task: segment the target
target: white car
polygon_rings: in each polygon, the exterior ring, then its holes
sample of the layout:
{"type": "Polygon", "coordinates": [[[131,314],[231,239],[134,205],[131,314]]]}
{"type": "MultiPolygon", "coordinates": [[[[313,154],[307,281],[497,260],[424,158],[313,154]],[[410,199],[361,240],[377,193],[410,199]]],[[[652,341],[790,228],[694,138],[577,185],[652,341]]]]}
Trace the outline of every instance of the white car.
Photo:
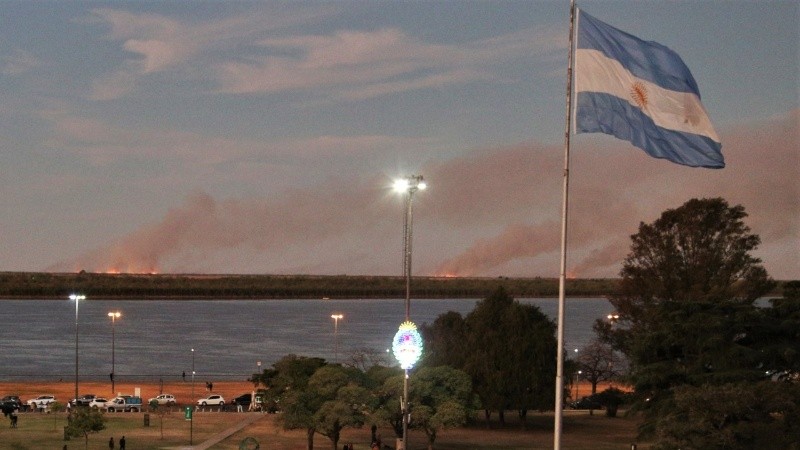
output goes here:
{"type": "Polygon", "coordinates": [[[52,395],[41,395],[36,398],[28,400],[26,403],[30,406],[40,408],[47,407],[51,403],[55,402],[55,397],[52,395]]]}
{"type": "Polygon", "coordinates": [[[197,405],[202,406],[212,405],[216,405],[223,406],[225,402],[224,398],[220,395],[215,394],[213,395],[209,395],[208,397],[197,400],[197,405]]]}
{"type": "Polygon", "coordinates": [[[173,395],[169,394],[162,394],[148,400],[148,405],[154,401],[159,405],[167,405],[169,406],[174,405],[177,403],[176,399],[173,395]]]}
{"type": "Polygon", "coordinates": [[[105,409],[108,404],[109,404],[109,400],[105,398],[100,397],[96,397],[87,405],[91,408],[94,408],[105,409]]]}

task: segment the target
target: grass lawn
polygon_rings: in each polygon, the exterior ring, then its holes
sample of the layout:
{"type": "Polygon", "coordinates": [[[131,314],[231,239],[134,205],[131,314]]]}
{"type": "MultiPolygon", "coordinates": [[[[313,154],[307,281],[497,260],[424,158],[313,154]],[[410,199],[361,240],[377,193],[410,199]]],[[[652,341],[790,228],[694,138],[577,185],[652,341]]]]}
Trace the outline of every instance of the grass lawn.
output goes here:
{"type": "MultiPolygon", "coordinates": [[[[553,449],[553,414],[530,414],[526,429],[522,430],[513,414],[508,414],[505,428],[494,422],[489,430],[483,422],[456,429],[440,431],[433,448],[440,450],[470,449],[489,450],[553,449]]],[[[161,418],[156,414],[150,413],[150,426],[145,428],[143,413],[125,413],[107,414],[106,429],[90,435],[88,450],[107,450],[110,436],[117,442],[123,434],[126,438],[128,450],[150,450],[188,446],[190,428],[182,413],[174,412],[163,417],[163,439],[160,423],[161,418]]],[[[607,418],[600,411],[591,416],[587,412],[565,411],[563,424],[562,445],[563,450],[611,450],[628,449],[635,440],[637,420],[629,418],[607,418]]],[[[84,438],[73,438],[69,441],[63,441],[63,428],[66,423],[65,414],[21,414],[18,429],[10,429],[8,420],[0,421],[0,449],[19,450],[62,449],[65,443],[69,450],[85,449],[84,438]]],[[[215,450],[238,450],[242,440],[249,436],[257,440],[262,450],[305,450],[305,430],[282,430],[275,420],[277,415],[264,415],[263,418],[211,448],[215,450]]],[[[215,434],[236,424],[243,418],[243,414],[236,413],[196,412],[192,429],[192,440],[195,445],[201,443],[215,434]]],[[[354,443],[356,450],[369,450],[370,427],[359,429],[345,429],[339,444],[354,443]]],[[[409,438],[409,450],[422,450],[427,448],[427,438],[422,432],[412,431],[409,438]]],[[[314,439],[314,449],[332,449],[332,442],[324,436],[317,434],[314,439]]],[[[385,445],[395,446],[391,429],[382,427],[379,431],[385,445]]],[[[637,443],[638,449],[645,450],[650,447],[645,443],[637,443]]]]}

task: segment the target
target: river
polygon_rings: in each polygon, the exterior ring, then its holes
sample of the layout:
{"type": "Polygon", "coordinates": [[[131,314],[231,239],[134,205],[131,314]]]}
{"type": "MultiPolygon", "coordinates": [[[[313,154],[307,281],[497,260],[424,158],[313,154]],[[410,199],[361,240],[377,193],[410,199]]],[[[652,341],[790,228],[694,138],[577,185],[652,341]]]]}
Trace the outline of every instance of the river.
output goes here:
{"type": "MultiPolygon", "coordinates": [[[[257,361],[266,368],[286,354],[292,354],[346,360],[356,349],[365,348],[384,353],[405,314],[404,299],[294,300],[99,300],[81,300],[78,306],[78,342],[79,372],[81,379],[107,379],[112,367],[112,341],[116,377],[144,379],[168,379],[181,377],[182,372],[190,373],[193,364],[198,377],[220,379],[245,379],[257,370],[257,361]],[[121,317],[115,320],[112,328],[111,311],[121,311],[121,317]],[[336,327],[331,315],[335,313],[344,315],[336,327]]],[[[71,379],[75,374],[76,310],[74,300],[0,300],[0,379],[10,381],[71,379]]],[[[593,337],[592,324],[596,319],[605,317],[613,308],[604,298],[567,298],[565,305],[565,348],[570,351],[585,346],[593,337]]],[[[478,300],[458,299],[411,299],[411,320],[418,324],[431,323],[442,313],[454,311],[467,315],[478,300]]],[[[519,299],[523,303],[536,305],[555,322],[557,314],[557,299],[553,298],[519,299]]]]}

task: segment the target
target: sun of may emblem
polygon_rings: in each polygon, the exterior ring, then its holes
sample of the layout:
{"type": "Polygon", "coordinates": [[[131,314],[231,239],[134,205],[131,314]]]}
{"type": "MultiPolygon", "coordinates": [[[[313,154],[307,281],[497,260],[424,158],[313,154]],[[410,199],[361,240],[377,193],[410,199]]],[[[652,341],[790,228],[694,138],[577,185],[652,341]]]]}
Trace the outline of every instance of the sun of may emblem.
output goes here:
{"type": "Polygon", "coordinates": [[[633,84],[630,90],[630,94],[635,104],[644,109],[648,104],[648,94],[645,86],[642,82],[638,81],[633,84]]]}

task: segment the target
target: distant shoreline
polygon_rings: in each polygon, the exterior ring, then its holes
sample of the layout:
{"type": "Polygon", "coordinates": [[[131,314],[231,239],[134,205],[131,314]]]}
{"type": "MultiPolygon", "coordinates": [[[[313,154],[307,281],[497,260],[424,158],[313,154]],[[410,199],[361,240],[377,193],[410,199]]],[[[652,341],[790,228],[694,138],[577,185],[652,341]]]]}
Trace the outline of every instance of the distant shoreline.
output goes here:
{"type": "MultiPolygon", "coordinates": [[[[402,276],[300,275],[120,274],[90,273],[0,272],[0,299],[33,300],[63,299],[74,293],[80,293],[94,299],[121,300],[236,300],[304,299],[370,299],[405,298],[405,280],[402,276]]],[[[515,298],[545,298],[558,296],[558,278],[460,277],[428,277],[414,276],[412,283],[412,298],[482,299],[501,287],[515,298]]],[[[616,292],[619,280],[615,279],[568,279],[566,288],[568,297],[605,297],[616,292]]]]}

